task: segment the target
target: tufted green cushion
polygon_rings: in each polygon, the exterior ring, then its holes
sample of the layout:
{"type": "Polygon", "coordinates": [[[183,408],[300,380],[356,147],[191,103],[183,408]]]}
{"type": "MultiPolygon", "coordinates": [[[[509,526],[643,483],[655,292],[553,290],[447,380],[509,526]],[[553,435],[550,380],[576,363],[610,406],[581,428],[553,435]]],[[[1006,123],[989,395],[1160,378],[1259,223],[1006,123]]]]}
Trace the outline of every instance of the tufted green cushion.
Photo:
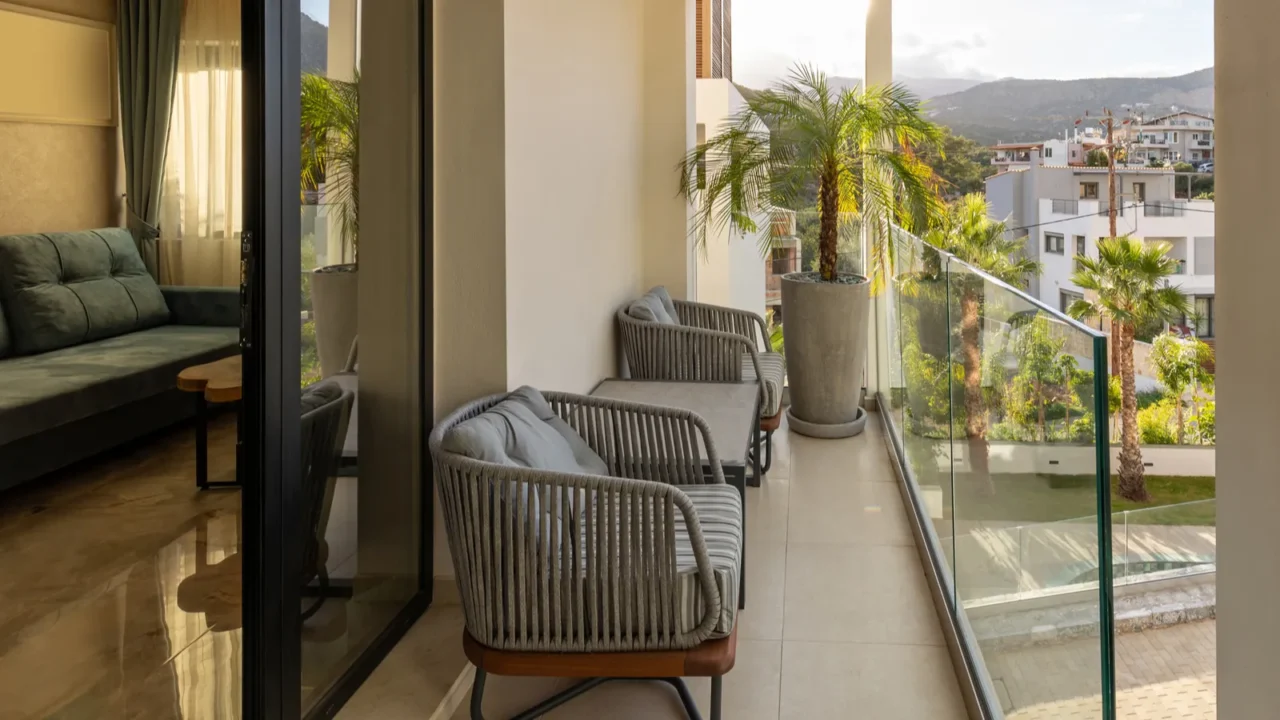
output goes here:
{"type": "Polygon", "coordinates": [[[45,352],[120,335],[164,324],[170,315],[159,287],[146,271],[130,232],[120,228],[87,231],[0,237],[0,298],[9,322],[14,349],[19,355],[45,352]]]}

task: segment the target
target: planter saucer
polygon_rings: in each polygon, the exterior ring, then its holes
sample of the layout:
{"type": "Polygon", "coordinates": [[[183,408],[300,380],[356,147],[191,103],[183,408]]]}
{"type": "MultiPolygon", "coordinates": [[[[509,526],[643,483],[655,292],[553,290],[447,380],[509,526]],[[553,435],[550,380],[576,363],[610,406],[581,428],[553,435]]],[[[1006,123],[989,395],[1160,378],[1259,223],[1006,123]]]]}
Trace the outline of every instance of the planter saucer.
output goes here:
{"type": "Polygon", "coordinates": [[[833,424],[823,424],[807,422],[798,418],[792,413],[792,409],[788,406],[787,413],[788,425],[790,429],[804,436],[825,439],[832,439],[852,437],[861,434],[864,430],[867,422],[868,414],[864,408],[858,407],[857,416],[854,420],[847,423],[833,424]]]}

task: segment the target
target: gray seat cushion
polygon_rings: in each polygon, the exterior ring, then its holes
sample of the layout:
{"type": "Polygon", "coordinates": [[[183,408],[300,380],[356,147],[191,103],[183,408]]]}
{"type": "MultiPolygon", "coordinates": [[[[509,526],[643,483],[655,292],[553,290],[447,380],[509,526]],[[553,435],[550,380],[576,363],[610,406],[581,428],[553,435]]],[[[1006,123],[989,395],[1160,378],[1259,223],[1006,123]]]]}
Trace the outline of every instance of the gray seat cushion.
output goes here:
{"type": "Polygon", "coordinates": [[[17,357],[0,360],[0,445],[103,412],[175,388],[177,372],[189,366],[212,361],[238,352],[238,328],[163,326],[33,356],[17,357]]]}
{"type": "MultiPolygon", "coordinates": [[[[764,352],[757,354],[764,383],[764,396],[761,408],[761,417],[772,417],[778,414],[781,408],[786,369],[784,355],[772,352],[764,352]]],[[[757,380],[755,368],[752,363],[751,356],[747,354],[742,357],[742,373],[744,381],[753,382],[757,380]]]]}
{"type": "Polygon", "coordinates": [[[680,320],[671,297],[664,287],[659,286],[652,289],[640,298],[634,301],[628,306],[627,314],[634,319],[671,325],[680,324],[680,320]]]}
{"type": "MultiPolygon", "coordinates": [[[[720,616],[711,633],[710,638],[726,637],[733,631],[738,605],[743,545],[743,515],[740,495],[737,489],[728,484],[708,485],[679,486],[693,505],[706,545],[721,603],[720,616]]],[[[682,512],[675,513],[675,555],[677,574],[675,607],[677,627],[682,632],[693,632],[701,623],[705,612],[704,595],[699,578],[696,560],[682,512]]],[[[598,534],[593,530],[583,536],[582,557],[600,557],[587,547],[598,534]]],[[[592,514],[596,522],[606,515],[602,510],[592,514]]]]}
{"type": "Polygon", "coordinates": [[[22,354],[45,352],[112,337],[164,324],[170,313],[158,286],[146,270],[130,232],[117,228],[99,230],[0,237],[0,294],[9,323],[15,353],[22,354]]]}
{"type": "Polygon", "coordinates": [[[506,399],[477,416],[459,424],[445,434],[441,446],[443,450],[475,459],[504,465],[567,473],[608,475],[607,465],[571,427],[554,413],[540,392],[527,386],[510,393],[506,399]]]}

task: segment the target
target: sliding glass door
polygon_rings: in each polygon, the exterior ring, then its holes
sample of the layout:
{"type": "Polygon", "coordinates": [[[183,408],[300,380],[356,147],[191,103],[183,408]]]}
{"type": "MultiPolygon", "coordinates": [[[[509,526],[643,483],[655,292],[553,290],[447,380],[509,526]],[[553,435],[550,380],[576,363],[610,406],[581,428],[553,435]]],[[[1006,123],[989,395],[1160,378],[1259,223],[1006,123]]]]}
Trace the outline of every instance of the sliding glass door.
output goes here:
{"type": "Polygon", "coordinates": [[[359,0],[269,0],[244,3],[246,68],[246,237],[243,268],[246,281],[246,454],[251,476],[246,483],[246,541],[255,551],[246,567],[246,716],[287,718],[333,714],[430,602],[430,492],[425,444],[430,372],[429,258],[425,127],[428,7],[422,1],[370,2],[359,0]]]}

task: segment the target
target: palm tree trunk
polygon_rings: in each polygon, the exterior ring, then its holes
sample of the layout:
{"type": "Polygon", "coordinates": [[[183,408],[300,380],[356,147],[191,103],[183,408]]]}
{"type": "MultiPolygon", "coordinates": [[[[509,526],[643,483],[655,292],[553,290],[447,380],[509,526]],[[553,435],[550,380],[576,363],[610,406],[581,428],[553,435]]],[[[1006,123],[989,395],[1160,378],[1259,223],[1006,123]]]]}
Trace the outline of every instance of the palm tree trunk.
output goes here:
{"type": "Polygon", "coordinates": [[[819,192],[820,212],[819,257],[819,268],[821,279],[827,282],[834,282],[836,278],[838,248],[839,170],[832,162],[824,171],[821,180],[819,192]]]}
{"type": "Polygon", "coordinates": [[[961,351],[964,374],[965,433],[968,443],[971,469],[978,476],[987,480],[988,490],[994,493],[994,485],[990,483],[989,460],[989,447],[986,439],[987,429],[987,418],[982,386],[981,333],[980,310],[978,288],[965,287],[961,300],[961,351]]]}
{"type": "Polygon", "coordinates": [[[1135,370],[1133,353],[1135,328],[1127,323],[1121,325],[1119,336],[1121,343],[1120,361],[1122,400],[1122,446],[1119,456],[1119,494],[1130,501],[1145,502],[1151,499],[1145,484],[1144,471],[1138,432],[1135,370]]]}

